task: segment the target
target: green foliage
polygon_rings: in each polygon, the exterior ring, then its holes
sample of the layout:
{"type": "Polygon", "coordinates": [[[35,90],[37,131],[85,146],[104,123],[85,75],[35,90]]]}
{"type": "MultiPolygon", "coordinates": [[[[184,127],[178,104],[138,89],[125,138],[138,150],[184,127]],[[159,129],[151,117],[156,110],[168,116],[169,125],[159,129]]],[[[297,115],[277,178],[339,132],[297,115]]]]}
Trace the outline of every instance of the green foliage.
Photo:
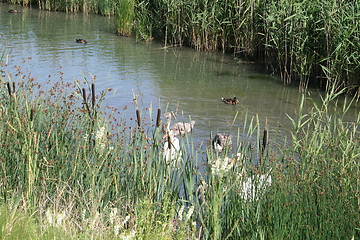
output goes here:
{"type": "MultiPolygon", "coordinates": [[[[313,102],[310,111],[303,108],[310,99],[304,98],[296,116],[289,119],[293,125],[291,142],[278,149],[279,144],[271,141],[264,147],[259,118],[244,119],[243,128],[238,130],[236,149],[228,149],[222,153],[214,152],[210,146],[193,144],[190,136],[181,137],[182,160],[177,163],[167,163],[163,156],[163,134],[160,127],[154,126],[152,109],[141,111],[139,125],[114,118],[115,110],[102,111],[101,104],[108,90],[95,94],[95,79],[72,84],[63,82],[41,85],[18,68],[20,79],[15,83],[1,81],[0,96],[0,214],[1,238],[11,239],[20,236],[27,238],[94,239],[134,238],[181,239],[187,238],[218,239],[280,239],[289,238],[354,239],[359,235],[358,224],[360,218],[358,181],[360,149],[359,137],[360,115],[350,121],[346,121],[346,114],[354,100],[338,102],[343,92],[336,89],[335,83],[319,104],[313,102]]],[[[233,122],[240,120],[235,117],[233,122]]]]}
{"type": "Polygon", "coordinates": [[[133,0],[118,0],[117,3],[117,9],[116,13],[117,19],[117,25],[118,31],[117,29],[118,34],[124,36],[130,36],[133,28],[134,16],[134,9],[135,1],[133,0]]]}
{"type": "Polygon", "coordinates": [[[21,3],[25,5],[37,5],[42,9],[72,12],[97,13],[105,15],[116,15],[117,34],[128,36],[134,33],[138,40],[150,41],[153,39],[163,41],[166,46],[191,46],[198,50],[217,50],[230,52],[245,59],[263,61],[272,69],[279,74],[285,84],[289,84],[295,80],[299,81],[301,90],[306,90],[309,84],[325,87],[335,84],[341,87],[358,88],[360,71],[360,5],[359,1],[333,0],[329,1],[291,0],[244,0],[240,1],[194,0],[161,0],[157,1],[141,0],[64,0],[60,1],[36,0],[8,0],[12,3],[21,3]]]}
{"type": "Polygon", "coordinates": [[[275,70],[279,72],[285,84],[289,84],[295,79],[300,80],[300,89],[307,89],[309,82],[319,85],[336,84],[344,87],[359,83],[358,77],[360,69],[359,20],[360,14],[358,1],[343,1],[339,0],[327,1],[315,1],[301,0],[287,1],[283,0],[273,1],[211,1],[183,1],[162,1],[155,3],[148,1],[137,2],[136,18],[143,18],[150,15],[149,21],[139,21],[136,30],[141,34],[143,28],[150,24],[152,26],[147,35],[152,35],[168,44],[176,46],[188,45],[200,50],[219,50],[231,52],[239,56],[250,59],[263,60],[275,70]],[[144,24],[142,28],[139,24],[144,24]]]}

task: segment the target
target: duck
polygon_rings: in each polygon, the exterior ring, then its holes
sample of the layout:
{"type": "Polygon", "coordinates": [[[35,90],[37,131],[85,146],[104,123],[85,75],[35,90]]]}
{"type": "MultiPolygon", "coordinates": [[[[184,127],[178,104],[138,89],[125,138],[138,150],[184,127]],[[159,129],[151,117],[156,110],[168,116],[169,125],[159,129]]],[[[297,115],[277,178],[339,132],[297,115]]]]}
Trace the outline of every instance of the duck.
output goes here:
{"type": "Polygon", "coordinates": [[[231,105],[235,105],[240,102],[239,101],[236,97],[232,98],[221,98],[222,101],[227,104],[231,105]]]}
{"type": "Polygon", "coordinates": [[[19,11],[15,9],[11,9],[7,12],[12,13],[19,13],[19,11]]]}
{"type": "Polygon", "coordinates": [[[86,44],[88,42],[84,39],[75,39],[77,43],[82,43],[86,44]]]}
{"type": "Polygon", "coordinates": [[[217,133],[212,140],[212,143],[213,149],[219,152],[223,152],[221,151],[225,148],[231,148],[232,142],[232,136],[230,135],[222,135],[221,133],[217,133]]]}
{"type": "Polygon", "coordinates": [[[187,123],[181,122],[175,123],[173,126],[169,127],[171,122],[171,113],[168,112],[163,115],[167,118],[167,123],[166,123],[168,130],[168,131],[172,130],[174,134],[174,136],[183,135],[187,134],[185,133],[190,133],[193,129],[196,122],[193,120],[187,123]]]}
{"type": "Polygon", "coordinates": [[[163,157],[165,160],[167,164],[173,163],[177,164],[180,159],[182,158],[182,154],[181,152],[179,139],[176,137],[175,136],[174,131],[170,130],[164,135],[163,139],[167,139],[166,140],[163,147],[164,151],[163,153],[163,157]]]}

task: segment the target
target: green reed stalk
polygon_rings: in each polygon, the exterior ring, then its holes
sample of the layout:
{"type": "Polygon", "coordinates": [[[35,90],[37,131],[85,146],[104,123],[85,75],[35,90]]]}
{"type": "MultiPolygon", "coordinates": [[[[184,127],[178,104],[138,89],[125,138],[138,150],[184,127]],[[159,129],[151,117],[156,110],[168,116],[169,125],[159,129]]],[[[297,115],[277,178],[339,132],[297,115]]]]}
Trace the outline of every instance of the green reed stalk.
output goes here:
{"type": "Polygon", "coordinates": [[[117,33],[120,35],[127,36],[131,35],[131,34],[133,28],[135,0],[118,0],[117,3],[117,15],[116,13],[117,19],[117,33]]]}

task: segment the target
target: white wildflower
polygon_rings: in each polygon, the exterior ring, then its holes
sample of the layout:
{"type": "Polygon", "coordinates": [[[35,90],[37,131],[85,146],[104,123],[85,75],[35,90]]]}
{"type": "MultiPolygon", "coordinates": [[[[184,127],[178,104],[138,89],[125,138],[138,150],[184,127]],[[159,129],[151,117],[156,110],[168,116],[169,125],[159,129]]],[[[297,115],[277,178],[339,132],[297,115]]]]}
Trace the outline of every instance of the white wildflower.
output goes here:
{"type": "Polygon", "coordinates": [[[114,234],[117,235],[119,234],[119,231],[121,227],[119,224],[116,224],[114,227],[114,234]]]}
{"type": "Polygon", "coordinates": [[[186,220],[189,220],[191,217],[194,211],[194,206],[191,206],[188,211],[188,212],[186,216],[186,220]]]}
{"type": "Polygon", "coordinates": [[[106,146],[106,140],[105,136],[106,138],[105,131],[105,126],[102,126],[101,128],[100,126],[96,132],[95,137],[95,141],[97,145],[98,150],[101,154],[103,152],[106,146]]]}
{"type": "Polygon", "coordinates": [[[128,223],[128,222],[130,219],[130,215],[127,215],[122,223],[123,226],[128,223]]]}
{"type": "Polygon", "coordinates": [[[56,221],[57,225],[61,225],[65,217],[65,212],[61,213],[58,213],[56,217],[57,219],[57,223],[56,221]]]}
{"type": "Polygon", "coordinates": [[[97,222],[99,217],[99,213],[97,211],[94,217],[92,222],[92,226],[95,226],[97,222]]]}
{"type": "Polygon", "coordinates": [[[135,230],[132,230],[130,234],[128,235],[124,235],[120,236],[120,239],[127,240],[135,239],[135,234],[136,234],[135,230]]]}
{"type": "Polygon", "coordinates": [[[183,205],[182,205],[178,213],[179,219],[181,221],[183,217],[184,207],[183,205]]]}
{"type": "Polygon", "coordinates": [[[112,208],[110,213],[109,215],[110,223],[113,224],[114,224],[115,221],[117,216],[118,209],[116,208],[112,208]]]}
{"type": "Polygon", "coordinates": [[[258,201],[260,196],[262,196],[268,187],[271,186],[272,182],[272,178],[270,174],[268,172],[267,174],[251,176],[246,179],[242,184],[241,195],[244,201],[250,201],[250,202],[255,200],[258,201]]]}
{"type": "Polygon", "coordinates": [[[84,220],[85,220],[86,215],[86,211],[85,208],[82,212],[81,216],[83,221],[84,220]]]}
{"type": "Polygon", "coordinates": [[[96,140],[100,140],[104,137],[105,133],[105,126],[98,128],[98,130],[96,132],[95,138],[96,140]]]}
{"type": "Polygon", "coordinates": [[[47,209],[45,214],[46,216],[47,222],[50,224],[48,225],[53,225],[54,221],[53,223],[53,215],[50,209],[47,209]]]}
{"type": "Polygon", "coordinates": [[[222,175],[226,173],[232,168],[234,164],[234,160],[229,158],[230,157],[227,157],[223,158],[219,158],[212,162],[211,165],[211,170],[213,175],[221,176],[222,175]]]}

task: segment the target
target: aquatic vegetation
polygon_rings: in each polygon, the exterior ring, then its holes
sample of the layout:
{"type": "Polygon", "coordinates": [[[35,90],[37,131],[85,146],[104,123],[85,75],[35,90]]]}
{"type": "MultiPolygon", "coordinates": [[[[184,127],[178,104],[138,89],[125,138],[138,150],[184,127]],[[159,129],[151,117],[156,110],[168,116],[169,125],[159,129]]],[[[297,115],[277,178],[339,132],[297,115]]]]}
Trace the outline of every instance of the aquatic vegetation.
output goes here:
{"type": "MultiPolygon", "coordinates": [[[[142,6],[135,9],[135,19],[142,19],[146,17],[146,21],[135,21],[139,24],[148,24],[152,26],[144,36],[152,35],[155,39],[164,41],[165,46],[191,46],[198,50],[218,50],[232,53],[241,58],[251,60],[264,61],[270,69],[279,74],[285,84],[289,84],[295,80],[299,82],[300,89],[307,89],[309,83],[318,86],[337,84],[342,87],[358,87],[360,70],[359,41],[360,37],[359,22],[359,2],[335,0],[326,2],[320,1],[316,2],[304,0],[288,1],[283,0],[271,1],[183,1],[163,1],[156,3],[149,1],[142,1],[138,4],[142,6]]],[[[134,30],[143,32],[144,27],[138,26],[134,30]]]]}
{"type": "Polygon", "coordinates": [[[127,36],[135,34],[137,40],[151,41],[153,39],[164,42],[165,46],[189,46],[199,50],[228,52],[244,59],[261,61],[268,65],[269,69],[279,75],[286,85],[298,80],[300,90],[306,90],[309,84],[324,87],[335,84],[339,87],[350,87],[349,91],[355,92],[359,89],[360,61],[360,47],[358,43],[360,39],[360,5],[359,1],[348,1],[338,0],[324,1],[296,0],[233,1],[195,0],[191,1],[179,0],[174,1],[166,0],[159,1],[113,0],[69,0],[50,1],[44,0],[7,0],[6,2],[37,6],[42,9],[72,12],[96,13],[116,16],[117,34],[127,36]]]}
{"type": "Polygon", "coordinates": [[[139,106],[134,113],[135,121],[127,122],[117,117],[122,110],[101,106],[109,89],[96,93],[96,78],[71,83],[62,81],[41,85],[28,73],[23,73],[19,66],[16,79],[5,74],[0,79],[0,173],[0,215],[1,237],[22,236],[45,239],[62,238],[71,239],[96,238],[111,239],[118,238],[171,239],[199,238],[208,239],[221,239],[225,238],[244,239],[262,238],[271,239],[302,238],[347,239],[356,238],[359,234],[358,188],[360,115],[350,121],[344,118],[353,101],[336,102],[341,93],[334,88],[322,99],[322,104],[313,103],[311,111],[304,112],[303,104],[311,99],[304,98],[297,115],[289,118],[293,126],[290,139],[281,146],[272,139],[270,127],[265,127],[263,137],[258,118],[245,119],[232,148],[220,153],[213,150],[211,145],[193,143],[190,134],[178,139],[183,158],[174,169],[164,160],[164,134],[160,123],[161,109],[154,116],[152,109],[142,110],[139,106]]]}

